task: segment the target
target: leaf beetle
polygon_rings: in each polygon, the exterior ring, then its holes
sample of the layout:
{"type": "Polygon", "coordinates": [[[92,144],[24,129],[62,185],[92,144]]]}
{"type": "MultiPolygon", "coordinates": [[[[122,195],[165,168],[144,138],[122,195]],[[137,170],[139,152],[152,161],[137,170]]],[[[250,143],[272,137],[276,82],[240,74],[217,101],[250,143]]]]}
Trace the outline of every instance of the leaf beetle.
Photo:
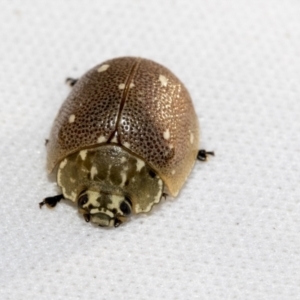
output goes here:
{"type": "Polygon", "coordinates": [[[45,198],[40,204],[40,208],[45,204],[53,208],[61,199],[68,199],[76,203],[79,211],[87,222],[91,222],[101,226],[119,226],[132,214],[147,212],[167,194],[176,196],[183,185],[197,159],[205,161],[207,156],[215,153],[199,149],[199,129],[198,120],[189,94],[182,82],[168,69],[159,64],[147,59],[132,57],[123,57],[106,61],[93,68],[77,80],[67,79],[68,83],[72,86],[72,90],[60,109],[53,125],[47,145],[48,158],[47,163],[49,172],[56,172],[58,185],[62,191],[61,195],[45,198]]]}

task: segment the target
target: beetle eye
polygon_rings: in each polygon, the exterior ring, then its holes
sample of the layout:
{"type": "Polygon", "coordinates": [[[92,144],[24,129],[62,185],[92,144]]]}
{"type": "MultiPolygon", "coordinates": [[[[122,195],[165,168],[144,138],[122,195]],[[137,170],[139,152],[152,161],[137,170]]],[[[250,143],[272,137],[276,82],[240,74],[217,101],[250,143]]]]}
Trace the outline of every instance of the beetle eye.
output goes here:
{"type": "Polygon", "coordinates": [[[150,177],[155,178],[156,176],[155,172],[151,170],[149,170],[149,173],[150,177]]]}
{"type": "Polygon", "coordinates": [[[131,214],[131,210],[130,206],[125,202],[127,201],[123,201],[120,205],[120,210],[122,211],[124,215],[129,215],[131,214]]]}
{"type": "Polygon", "coordinates": [[[88,196],[89,195],[85,194],[81,196],[80,196],[78,200],[78,205],[82,207],[84,205],[88,202],[88,196]]]}

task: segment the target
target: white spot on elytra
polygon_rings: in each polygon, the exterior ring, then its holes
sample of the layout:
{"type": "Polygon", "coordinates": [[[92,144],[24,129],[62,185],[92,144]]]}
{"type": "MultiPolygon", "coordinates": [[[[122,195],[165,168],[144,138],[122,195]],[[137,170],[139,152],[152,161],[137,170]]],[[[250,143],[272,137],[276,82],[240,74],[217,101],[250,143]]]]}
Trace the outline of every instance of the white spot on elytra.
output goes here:
{"type": "Polygon", "coordinates": [[[105,136],[101,135],[102,136],[98,137],[97,141],[98,143],[102,143],[106,141],[106,140],[105,136]]]}
{"type": "Polygon", "coordinates": [[[70,179],[71,183],[75,183],[76,180],[74,178],[70,177],[70,179]]]}
{"type": "Polygon", "coordinates": [[[163,86],[166,87],[168,82],[168,79],[163,75],[159,75],[159,80],[161,83],[162,88],[163,86]]]}
{"type": "Polygon", "coordinates": [[[93,165],[90,171],[91,175],[91,179],[93,180],[96,174],[97,176],[98,172],[97,168],[94,166],[93,165]]]}
{"type": "Polygon", "coordinates": [[[69,116],[69,123],[73,123],[75,120],[75,115],[73,114],[69,116]]]}
{"type": "Polygon", "coordinates": [[[145,166],[145,162],[143,160],[139,159],[137,159],[137,163],[136,164],[137,168],[137,172],[138,172],[145,166]]]}
{"type": "Polygon", "coordinates": [[[130,143],[126,142],[125,141],[124,146],[129,149],[130,149],[130,143]]]}
{"type": "Polygon", "coordinates": [[[122,157],[120,161],[122,162],[120,163],[123,163],[128,160],[124,157],[122,157]]]}
{"type": "Polygon", "coordinates": [[[170,132],[168,128],[166,131],[164,131],[163,135],[164,139],[168,140],[170,137],[170,132]]]}
{"type": "Polygon", "coordinates": [[[82,160],[86,160],[85,159],[87,155],[87,150],[81,150],[79,153],[80,156],[82,160]]]}
{"type": "Polygon", "coordinates": [[[118,84],[120,85],[118,86],[120,90],[123,90],[125,88],[125,84],[124,83],[120,83],[122,84],[118,84]]]}
{"type": "Polygon", "coordinates": [[[107,70],[109,67],[109,65],[107,64],[103,64],[105,65],[101,65],[98,69],[97,71],[99,72],[103,72],[107,70]]]}
{"type": "Polygon", "coordinates": [[[172,170],[171,173],[173,175],[177,172],[174,170],[172,170]]]}
{"type": "Polygon", "coordinates": [[[194,138],[194,136],[192,132],[190,134],[190,143],[193,144],[194,138]]]}
{"type": "Polygon", "coordinates": [[[133,88],[135,86],[134,83],[130,83],[129,88],[133,88]]]}

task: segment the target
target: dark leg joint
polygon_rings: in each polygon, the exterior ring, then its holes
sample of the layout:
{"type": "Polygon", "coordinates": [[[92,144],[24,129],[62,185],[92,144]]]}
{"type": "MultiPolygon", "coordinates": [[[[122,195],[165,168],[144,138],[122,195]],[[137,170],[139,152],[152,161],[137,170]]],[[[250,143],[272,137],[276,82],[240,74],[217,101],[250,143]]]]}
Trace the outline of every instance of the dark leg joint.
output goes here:
{"type": "Polygon", "coordinates": [[[67,84],[71,87],[73,87],[76,83],[78,80],[78,79],[71,78],[67,78],[66,81],[67,84]]]}
{"type": "Polygon", "coordinates": [[[45,198],[42,202],[39,203],[40,208],[42,208],[42,206],[46,204],[47,206],[52,208],[55,207],[58,202],[62,199],[64,199],[63,193],[59,195],[45,198]]]}
{"type": "Polygon", "coordinates": [[[168,194],[163,192],[162,194],[162,198],[163,196],[165,200],[166,199],[168,195],[168,194]]]}
{"type": "Polygon", "coordinates": [[[208,156],[209,155],[213,156],[215,155],[213,151],[211,151],[209,152],[203,149],[198,151],[197,159],[200,161],[206,161],[208,156]]]}

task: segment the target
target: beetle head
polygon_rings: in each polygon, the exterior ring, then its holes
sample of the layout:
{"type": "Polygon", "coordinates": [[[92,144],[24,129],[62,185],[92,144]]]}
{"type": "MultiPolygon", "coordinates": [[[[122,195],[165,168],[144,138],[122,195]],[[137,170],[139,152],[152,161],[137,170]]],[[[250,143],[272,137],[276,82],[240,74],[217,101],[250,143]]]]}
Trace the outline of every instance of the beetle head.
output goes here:
{"type": "Polygon", "coordinates": [[[130,199],[124,195],[119,195],[90,190],[85,190],[78,196],[77,201],[79,212],[83,214],[86,221],[89,222],[89,221],[102,227],[114,226],[117,227],[126,220],[126,219],[131,213],[132,209],[132,205],[130,199]]]}

